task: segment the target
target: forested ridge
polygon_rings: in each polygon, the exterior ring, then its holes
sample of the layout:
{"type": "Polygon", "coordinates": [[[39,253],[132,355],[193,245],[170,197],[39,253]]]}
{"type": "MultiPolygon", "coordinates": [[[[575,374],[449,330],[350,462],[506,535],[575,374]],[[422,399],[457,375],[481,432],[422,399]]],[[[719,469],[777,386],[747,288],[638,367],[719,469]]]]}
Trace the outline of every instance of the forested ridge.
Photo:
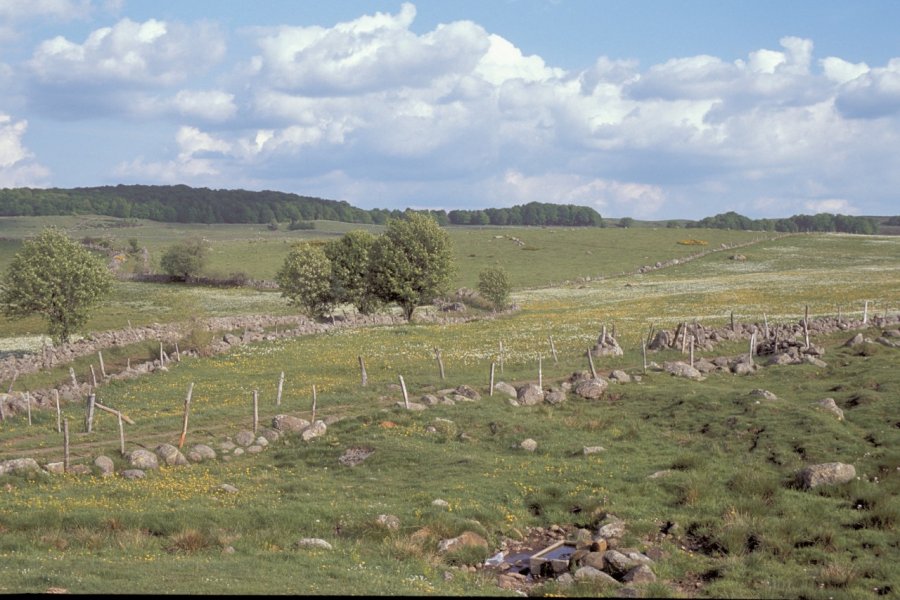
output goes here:
{"type": "MultiPolygon", "coordinates": [[[[325,220],[369,224],[383,224],[390,218],[399,217],[404,211],[381,209],[363,210],[345,202],[274,191],[216,190],[178,185],[119,185],[111,186],[62,189],[12,188],[0,189],[0,216],[28,216],[94,214],[123,218],[146,219],[164,222],[193,223],[259,223],[325,220]]],[[[423,210],[441,224],[602,226],[602,217],[590,207],[533,202],[520,206],[479,210],[423,210]]]]}
{"type": "MultiPolygon", "coordinates": [[[[73,188],[0,188],[0,216],[38,216],[92,214],[129,219],[141,219],[177,223],[289,223],[300,226],[315,220],[325,220],[365,224],[385,224],[389,219],[400,217],[404,211],[397,209],[360,209],[346,202],[275,191],[257,191],[199,188],[182,185],[121,185],[73,188]]],[[[443,225],[546,226],[574,226],[603,227],[607,225],[599,213],[591,207],[537,202],[510,207],[467,210],[421,210],[443,225]]],[[[877,233],[880,226],[900,226],[900,216],[880,218],[823,213],[771,219],[752,219],[732,211],[695,221],[663,222],[671,226],[788,232],[840,232],[866,234],[877,233]]],[[[618,226],[639,225],[632,218],[618,219],[618,226]]]]}

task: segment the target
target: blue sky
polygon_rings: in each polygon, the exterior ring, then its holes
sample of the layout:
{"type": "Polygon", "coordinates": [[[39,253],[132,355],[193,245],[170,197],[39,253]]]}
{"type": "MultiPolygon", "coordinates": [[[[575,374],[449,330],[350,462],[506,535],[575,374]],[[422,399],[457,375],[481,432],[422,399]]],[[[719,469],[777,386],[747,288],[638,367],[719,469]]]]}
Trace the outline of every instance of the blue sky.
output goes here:
{"type": "Polygon", "coordinates": [[[540,201],[589,205],[605,216],[647,219],[699,218],[731,210],[756,218],[820,212],[873,215],[900,215],[900,2],[645,0],[316,1],[298,0],[0,0],[0,187],[76,187],[123,183],[184,184],[214,188],[270,189],[344,200],[363,208],[486,208],[540,201]]]}

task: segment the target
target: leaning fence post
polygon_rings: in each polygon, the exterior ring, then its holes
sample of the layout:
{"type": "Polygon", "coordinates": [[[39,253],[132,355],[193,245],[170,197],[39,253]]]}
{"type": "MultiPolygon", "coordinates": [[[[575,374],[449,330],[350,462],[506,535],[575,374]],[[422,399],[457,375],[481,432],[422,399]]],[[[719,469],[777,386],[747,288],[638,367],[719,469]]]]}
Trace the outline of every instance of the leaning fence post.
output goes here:
{"type": "Polygon", "coordinates": [[[64,472],[68,472],[69,468],[70,459],[69,440],[69,429],[68,418],[65,418],[64,423],[63,431],[64,439],[64,472]]]}
{"type": "Polygon", "coordinates": [[[358,358],[361,374],[361,384],[364,388],[367,384],[367,374],[364,361],[361,355],[358,358]]]}
{"type": "Polygon", "coordinates": [[[551,352],[554,362],[554,363],[558,363],[558,358],[552,336],[548,336],[551,352]]]}
{"type": "MultiPolygon", "coordinates": [[[[192,397],[193,383],[191,381],[184,404],[184,409],[182,430],[179,442],[178,448],[181,449],[185,440],[188,427],[189,411],[192,397]]],[[[121,416],[120,421],[121,423],[121,416]]]]}
{"type": "Polygon", "coordinates": [[[434,348],[436,358],[439,368],[441,380],[445,380],[445,373],[440,350],[438,348],[434,348]]]}
{"type": "Polygon", "coordinates": [[[285,375],[283,371],[281,371],[278,386],[276,400],[276,405],[279,406],[281,405],[283,386],[285,375]]]}
{"type": "Polygon", "coordinates": [[[98,351],[98,356],[101,374],[102,378],[105,379],[107,378],[107,374],[105,370],[105,365],[102,354],[102,351],[98,351]]]}
{"type": "Polygon", "coordinates": [[[406,409],[409,409],[409,403],[407,389],[402,375],[399,375],[399,379],[404,399],[404,404],[406,409]]]}
{"type": "Polygon", "coordinates": [[[588,360],[589,360],[589,364],[592,375],[592,376],[595,380],[597,378],[597,374],[594,365],[592,357],[591,349],[589,348],[587,352],[588,360]]]}
{"type": "Polygon", "coordinates": [[[869,302],[867,299],[864,304],[864,308],[863,323],[864,325],[867,324],[868,316],[868,306],[869,302]]]}

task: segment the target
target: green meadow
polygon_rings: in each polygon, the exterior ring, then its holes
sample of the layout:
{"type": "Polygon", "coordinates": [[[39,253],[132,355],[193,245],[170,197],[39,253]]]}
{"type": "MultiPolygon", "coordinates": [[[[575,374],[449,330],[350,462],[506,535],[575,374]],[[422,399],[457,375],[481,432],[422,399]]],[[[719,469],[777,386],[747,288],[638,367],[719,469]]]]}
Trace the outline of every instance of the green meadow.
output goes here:
{"type": "MultiPolygon", "coordinates": [[[[621,546],[656,553],[656,582],[635,587],[639,596],[692,598],[871,598],[895,596],[900,588],[900,350],[874,343],[844,348],[851,331],[816,339],[827,365],[766,366],[747,376],[713,372],[703,382],[683,379],[642,366],[641,344],[651,326],[669,329],[684,321],[723,326],[733,316],[741,322],[797,323],[805,313],[860,318],[867,300],[869,316],[900,313],[900,237],[815,234],[766,238],[761,233],[689,229],[450,228],[459,268],[455,287],[475,287],[479,269],[499,263],[511,276],[517,310],[464,323],[410,323],[344,330],[240,347],[227,354],[186,360],[139,379],[110,382],[97,389],[97,399],[134,419],[125,429],[127,450],[179,442],[186,391],[194,386],[187,444],[212,445],[252,425],[252,394],[258,391],[260,423],[267,427],[276,413],[311,418],[314,385],[317,417],[337,419],[319,439],[284,436],[259,454],[152,471],[142,480],[70,474],[0,475],[0,593],[41,593],[57,587],[76,593],[508,595],[488,568],[469,569],[534,527],[594,528],[610,513],[627,523],[621,546]],[[562,404],[515,407],[488,387],[491,363],[497,380],[517,385],[539,380],[548,388],[589,367],[585,353],[605,326],[616,331],[624,356],[593,360],[601,376],[621,368],[641,381],[612,385],[598,401],[569,396],[562,404]],[[803,491],[792,484],[799,468],[828,461],[854,464],[857,480],[803,491]],[[480,400],[411,411],[401,408],[400,375],[415,402],[424,394],[465,384],[481,392],[480,400]],[[471,530],[488,540],[488,550],[440,553],[438,542],[471,530]],[[361,446],[375,450],[365,462],[349,468],[338,461],[347,448],[361,446]],[[698,259],[639,274],[637,268],[716,249],[698,259]],[[844,421],[813,406],[828,396],[844,411],[844,421]],[[332,550],[296,546],[300,538],[324,538],[332,550]],[[384,513],[398,517],[400,528],[388,530],[376,521],[384,513]],[[282,405],[274,404],[280,373],[286,374],[282,405]],[[360,385],[358,357],[365,358],[369,385],[360,385]],[[434,352],[439,348],[447,376],[441,380],[434,352]],[[759,400],[754,389],[770,390],[778,400],[759,400]],[[518,447],[528,437],[538,442],[534,453],[518,447]],[[601,446],[606,450],[586,456],[584,446],[601,446]],[[678,244],[693,238],[707,245],[678,244]]],[[[153,256],[184,235],[204,235],[212,245],[211,273],[246,272],[251,278],[270,279],[294,239],[341,234],[344,226],[317,222],[316,231],[267,231],[261,226],[172,227],[146,222],[125,229],[110,219],[65,217],[57,222],[75,238],[109,236],[119,244],[135,237],[153,256]]],[[[274,291],[117,282],[113,294],[89,323],[89,331],[228,314],[291,314],[284,300],[274,291]]],[[[0,424],[0,460],[30,456],[43,463],[63,460],[54,410],[15,415],[0,424]]],[[[123,469],[116,418],[100,412],[90,434],[84,432],[84,403],[61,407],[72,428],[72,463],[89,465],[102,452],[123,469]]],[[[597,582],[535,580],[526,593],[535,596],[617,596],[623,591],[597,582]]],[[[0,220],[0,268],[5,268],[23,238],[53,220],[0,220]]],[[[0,321],[0,350],[19,350],[43,331],[40,320],[0,321]]],[[[16,390],[37,389],[68,377],[68,367],[17,378],[16,390]]],[[[153,347],[141,345],[110,350],[109,365],[150,358],[153,347]]],[[[740,355],[745,343],[722,344],[705,357],[740,355]]],[[[650,353],[651,361],[685,360],[680,351],[650,353]]],[[[873,326],[862,333],[874,339],[882,332],[873,326]]],[[[76,368],[83,374],[91,361],[84,357],[76,368]]]]}

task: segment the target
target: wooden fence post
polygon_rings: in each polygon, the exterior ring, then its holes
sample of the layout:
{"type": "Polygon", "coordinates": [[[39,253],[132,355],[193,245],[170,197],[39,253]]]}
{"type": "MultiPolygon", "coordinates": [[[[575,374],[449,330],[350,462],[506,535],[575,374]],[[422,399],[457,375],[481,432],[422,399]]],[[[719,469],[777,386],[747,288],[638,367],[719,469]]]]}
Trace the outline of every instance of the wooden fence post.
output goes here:
{"type": "Polygon", "coordinates": [[[361,374],[361,384],[363,387],[367,386],[367,374],[364,361],[361,355],[358,358],[361,374]]]}
{"type": "Polygon", "coordinates": [[[101,378],[105,379],[107,378],[107,374],[105,370],[105,364],[102,355],[102,351],[98,351],[98,356],[101,374],[101,378]]]}
{"type": "Polygon", "coordinates": [[[766,313],[764,313],[764,335],[767,342],[770,336],[766,313]]]}
{"type": "Polygon", "coordinates": [[[73,387],[77,387],[78,385],[77,379],[75,373],[74,368],[70,367],[69,369],[70,379],[73,387]]]}
{"type": "Polygon", "coordinates": [[[559,363],[558,362],[558,358],[552,336],[548,336],[551,353],[555,364],[559,363]]]}
{"type": "Polygon", "coordinates": [[[117,415],[120,443],[120,454],[125,457],[125,446],[124,429],[122,416],[120,411],[117,415]]]}
{"type": "Polygon", "coordinates": [[[32,424],[31,405],[31,401],[30,392],[26,391],[25,394],[25,400],[27,409],[27,413],[28,425],[31,426],[32,424]]]}
{"type": "Polygon", "coordinates": [[[592,376],[595,380],[597,378],[597,374],[594,365],[592,357],[591,349],[589,348],[587,352],[588,360],[589,360],[589,364],[592,375],[592,376]]]}
{"type": "Polygon", "coordinates": [[[440,350],[438,348],[434,348],[436,358],[439,368],[441,380],[445,380],[445,373],[440,350]]]}
{"type": "Polygon", "coordinates": [[[68,472],[69,468],[70,459],[69,442],[69,427],[68,418],[65,418],[64,423],[63,433],[64,437],[64,472],[68,472]]]}
{"type": "Polygon", "coordinates": [[[539,352],[538,359],[538,376],[539,384],[538,384],[540,389],[543,389],[542,382],[542,357],[540,353],[539,352]]]}
{"type": "Polygon", "coordinates": [[[867,324],[868,316],[868,306],[869,302],[867,299],[864,304],[864,308],[863,323],[864,325],[867,324]]]}
{"type": "Polygon", "coordinates": [[[258,390],[253,390],[253,433],[256,434],[258,429],[258,390]]]}
{"type": "Polygon", "coordinates": [[[87,433],[91,433],[94,414],[94,406],[96,399],[93,391],[88,398],[88,404],[86,418],[86,425],[87,433]]]}
{"type": "Polygon", "coordinates": [[[55,404],[57,416],[57,429],[58,433],[62,433],[61,420],[61,414],[59,398],[59,393],[58,389],[54,388],[53,393],[55,404]]]}
{"type": "Polygon", "coordinates": [[[95,371],[93,366],[91,363],[90,367],[91,375],[92,377],[93,387],[95,390],[98,386],[95,371]]]}
{"type": "Polygon", "coordinates": [[[810,348],[808,323],[809,317],[809,308],[806,304],[803,323],[805,344],[804,349],[808,350],[810,348]]]}
{"type": "Polygon", "coordinates": [[[495,362],[491,362],[490,375],[490,384],[489,395],[492,396],[493,394],[494,388],[495,366],[495,362]]]}
{"type": "Polygon", "coordinates": [[[646,344],[642,339],[642,343],[641,347],[642,351],[643,368],[643,372],[645,373],[647,368],[646,345],[646,344]]]}
{"type": "Polygon", "coordinates": [[[285,375],[283,371],[281,371],[277,390],[276,403],[277,406],[280,406],[282,397],[284,378],[285,380],[285,375]]]}
{"type": "Polygon", "coordinates": [[[693,335],[692,334],[690,341],[690,365],[693,369],[694,363],[694,353],[695,339],[693,335]]]}
{"type": "Polygon", "coordinates": [[[316,418],[317,400],[316,386],[313,383],[312,388],[312,412],[311,423],[315,423],[316,418]]]}
{"type": "MultiPolygon", "coordinates": [[[[192,396],[192,392],[194,383],[191,381],[187,394],[184,405],[183,422],[181,435],[179,441],[178,448],[181,449],[185,440],[188,427],[189,412],[192,396]]],[[[120,421],[121,423],[121,416],[120,421]]]]}
{"type": "Polygon", "coordinates": [[[404,400],[405,408],[409,409],[409,403],[407,389],[402,375],[399,375],[399,379],[403,395],[404,400]]]}

